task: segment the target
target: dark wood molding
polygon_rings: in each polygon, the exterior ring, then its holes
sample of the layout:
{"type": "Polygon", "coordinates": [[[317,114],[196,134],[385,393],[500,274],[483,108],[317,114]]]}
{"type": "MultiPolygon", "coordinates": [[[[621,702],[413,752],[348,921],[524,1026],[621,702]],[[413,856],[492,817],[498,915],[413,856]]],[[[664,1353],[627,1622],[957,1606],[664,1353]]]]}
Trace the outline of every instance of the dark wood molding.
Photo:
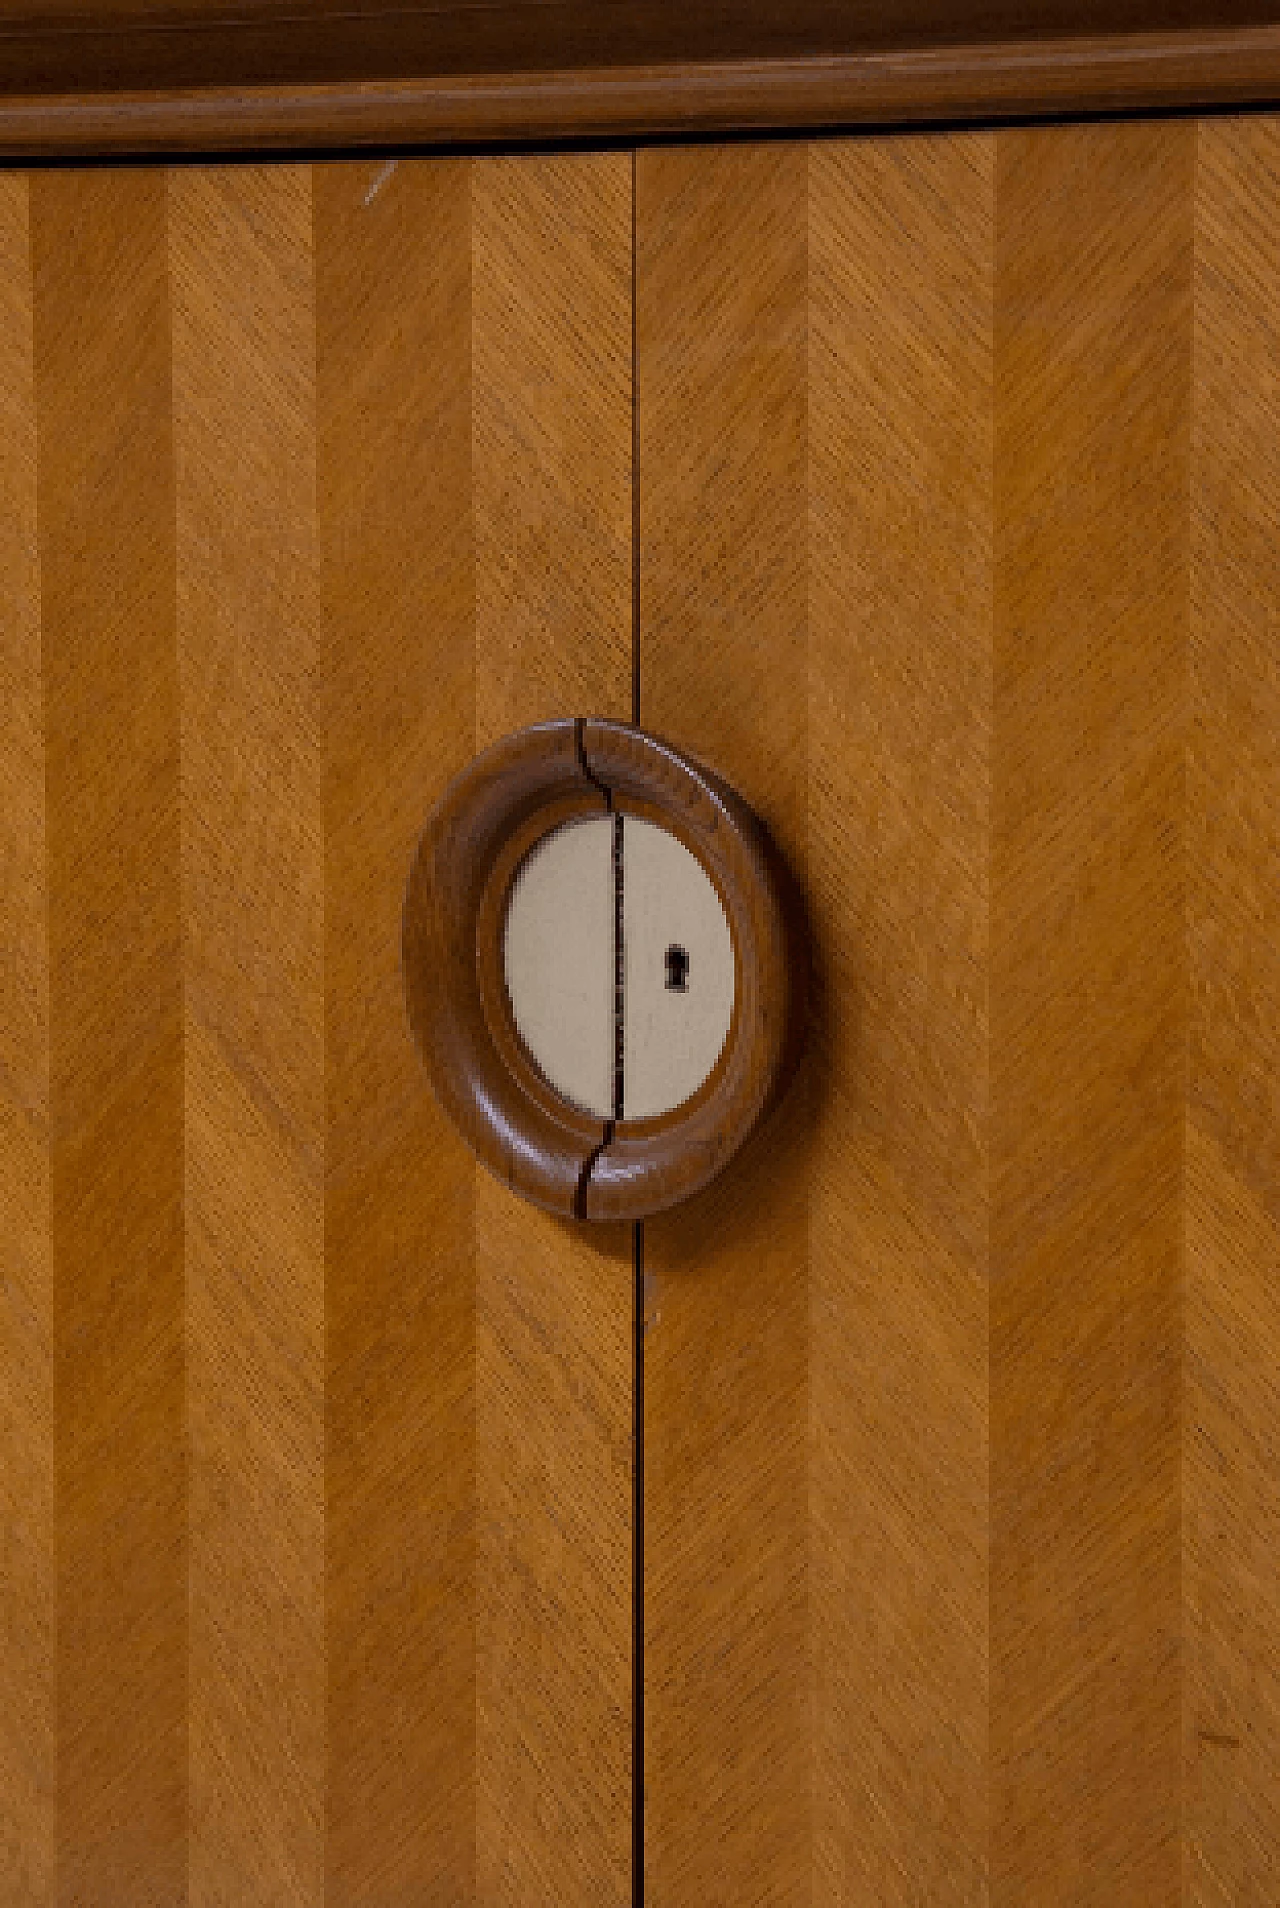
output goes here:
{"type": "Polygon", "coordinates": [[[632,725],[593,719],[564,719],[520,731],[484,752],[450,785],[429,819],[410,874],[404,919],[403,963],[410,1028],[441,1106],[485,1166],[517,1194],[565,1218],[633,1222],[665,1209],[701,1190],[730,1162],[780,1096],[799,1055],[806,992],[806,946],[801,911],[789,878],[762,827],[739,797],[691,759],[632,725]],[[722,1055],[699,1091],[677,1109],[652,1121],[603,1120],[568,1103],[543,1077],[520,1039],[506,992],[502,942],[511,887],[523,860],[542,838],[574,817],[611,809],[666,826],[699,859],[720,895],[730,924],[737,971],[736,1006],[722,1055]]]}
{"type": "Polygon", "coordinates": [[[68,7],[23,0],[0,8],[0,154],[10,158],[410,146],[434,147],[685,136],[1253,104],[1280,98],[1280,0],[1225,0],[1217,6],[1116,0],[906,0],[891,9],[881,0],[711,0],[697,7],[663,0],[444,0],[400,6],[357,0],[305,7],[299,0],[153,0],[68,7]]]}

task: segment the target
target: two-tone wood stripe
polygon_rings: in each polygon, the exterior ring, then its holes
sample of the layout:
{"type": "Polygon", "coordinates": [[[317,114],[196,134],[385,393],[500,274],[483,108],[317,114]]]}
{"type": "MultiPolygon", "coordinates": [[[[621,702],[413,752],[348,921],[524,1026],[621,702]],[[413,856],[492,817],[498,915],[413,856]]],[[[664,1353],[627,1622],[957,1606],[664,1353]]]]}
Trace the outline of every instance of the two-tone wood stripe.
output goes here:
{"type": "Polygon", "coordinates": [[[45,736],[37,524],[35,368],[28,179],[13,173],[0,180],[0,1817],[0,1864],[17,1908],[32,1908],[53,1901],[56,1869],[56,1506],[54,1432],[54,1266],[51,1235],[50,1064],[45,736]]]}
{"type": "Polygon", "coordinates": [[[1185,953],[1185,743],[1194,129],[1183,125],[1003,134],[998,142],[991,1018],[992,1895],[1001,1902],[1093,1901],[1154,1907],[1179,1900],[1181,1631],[1180,1499],[1185,953]]]}
{"type": "Polygon", "coordinates": [[[429,795],[470,758],[474,720],[473,547],[471,509],[471,324],[470,167],[461,163],[318,167],[314,187],[325,758],[325,1295],[327,1764],[325,1794],[325,1899],[354,1906],[474,1899],[476,1807],[475,1196],[472,1162],[431,1099],[405,1028],[399,949],[404,885],[429,795]]]}
{"type": "Polygon", "coordinates": [[[1268,1902],[1280,1867],[1280,1594],[1280,1282],[1280,652],[1277,648],[1280,445],[1280,219],[1280,123],[1272,118],[1204,126],[1199,130],[1195,209],[1195,303],[1188,760],[1188,1111],[1186,1133],[1186,1382],[1183,1462],[1186,1902],[1200,1908],[1268,1902]]]}
{"type": "Polygon", "coordinates": [[[190,1674],[192,1803],[190,1893],[193,1904],[317,1899],[323,1880],[325,1495],[323,1382],[325,1231],[324,711],[316,514],[315,338],[310,174],[302,168],[178,172],[170,181],[182,730],[188,1292],[191,1482],[190,1674]]]}
{"type": "Polygon", "coordinates": [[[43,174],[30,182],[46,808],[45,863],[49,1022],[49,1239],[53,1284],[57,1893],[59,1901],[170,1903],[184,1887],[187,1834],[187,1727],[182,948],[173,440],[164,181],[162,174],[43,174]]]}
{"type": "Polygon", "coordinates": [[[990,140],[950,138],[814,148],[809,161],[808,756],[805,859],[824,980],[814,1042],[819,1084],[808,1198],[810,1600],[814,1798],[811,1901],[982,1903],[986,1889],[988,1601],[988,1184],[992,526],[990,504],[995,156],[990,140]]]}

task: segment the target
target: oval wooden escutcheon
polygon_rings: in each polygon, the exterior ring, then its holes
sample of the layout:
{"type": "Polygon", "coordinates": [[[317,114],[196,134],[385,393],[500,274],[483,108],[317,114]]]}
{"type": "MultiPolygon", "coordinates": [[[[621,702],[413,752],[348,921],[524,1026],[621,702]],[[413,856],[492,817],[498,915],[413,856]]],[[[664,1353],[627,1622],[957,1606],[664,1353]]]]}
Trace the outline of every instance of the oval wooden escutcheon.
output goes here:
{"type": "Polygon", "coordinates": [[[485,1166],[520,1195],[564,1217],[632,1222],[674,1205],[701,1189],[722,1170],[779,1097],[798,1054],[808,986],[802,912],[787,872],[761,824],[742,800],[710,771],[654,736],[620,721],[566,718],[517,732],[485,751],[451,784],[429,819],[411,870],[404,917],[403,960],[410,1025],[438,1099],[485,1166]],[[571,819],[613,810],[669,829],[700,862],[723,903],[733,942],[737,981],[734,1014],[722,1054],[700,1089],[680,1106],[654,1119],[609,1121],[581,1110],[555,1091],[531,1058],[515,1024],[503,973],[502,940],[508,900],[520,864],[541,839],[571,819]]]}

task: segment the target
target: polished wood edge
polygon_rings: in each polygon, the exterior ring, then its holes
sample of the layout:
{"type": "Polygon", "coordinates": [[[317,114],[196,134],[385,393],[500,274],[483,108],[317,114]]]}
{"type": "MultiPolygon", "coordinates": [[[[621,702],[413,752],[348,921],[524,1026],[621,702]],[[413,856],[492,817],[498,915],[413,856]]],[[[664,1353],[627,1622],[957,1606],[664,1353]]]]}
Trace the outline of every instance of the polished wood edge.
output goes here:
{"type": "Polygon", "coordinates": [[[1280,24],[921,48],[824,56],[432,77],[113,92],[87,91],[0,98],[0,156],[13,159],[393,146],[514,146],[568,140],[636,139],[921,123],[970,123],[1015,118],[1256,104],[1280,99],[1280,24]]]}

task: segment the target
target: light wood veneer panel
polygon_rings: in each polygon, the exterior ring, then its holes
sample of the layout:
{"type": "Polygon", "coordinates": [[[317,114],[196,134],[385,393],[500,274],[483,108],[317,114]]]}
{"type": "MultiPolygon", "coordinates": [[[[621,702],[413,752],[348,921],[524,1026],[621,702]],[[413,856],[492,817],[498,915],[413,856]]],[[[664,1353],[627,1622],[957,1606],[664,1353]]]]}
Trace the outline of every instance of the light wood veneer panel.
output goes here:
{"type": "Polygon", "coordinates": [[[1205,124],[1200,128],[1195,211],[1195,398],[1191,501],[1191,727],[1188,765],[1190,1006],[1187,1153],[1187,1369],[1184,1499],[1186,1594],[1186,1902],[1201,1908],[1261,1908],[1275,1897],[1280,1864],[1280,1231],[1280,654],[1277,650],[1280,372],[1280,121],[1270,118],[1205,124]]]}
{"type": "MultiPolygon", "coordinates": [[[[631,1902],[632,1384],[633,1277],[629,1228],[576,1229],[522,1204],[477,1168],[477,1897],[484,1905],[557,1901],[569,1908],[620,1908],[631,1902]]],[[[631,679],[631,160],[626,154],[486,161],[473,166],[472,410],[476,568],[476,748],[530,722],[567,714],[629,715],[631,679]]]]}
{"type": "Polygon", "coordinates": [[[54,1294],[56,1531],[57,1879],[58,1901],[169,1905],[183,1890],[187,1818],[182,1076],[179,783],[174,595],[174,504],[164,178],[156,172],[42,173],[31,180],[45,766],[49,986],[50,1204],[54,1294]]]}
{"type": "Polygon", "coordinates": [[[191,1908],[247,1902],[282,1908],[322,1899],[324,1767],[324,1252],[325,1077],[323,660],[316,511],[316,356],[310,171],[267,167],[175,172],[169,178],[174,317],[174,422],[178,479],[178,594],[182,690],[183,896],[186,999],[186,1200],[191,1469],[191,1908]]]}
{"type": "Polygon", "coordinates": [[[823,1081],[808,1185],[810,1348],[808,1483],[815,1819],[812,1900],[824,1905],[987,1902],[989,1015],[993,286],[995,251],[995,142],[985,136],[816,145],[809,164],[809,742],[805,858],[823,984],[812,1038],[823,1081]]]}
{"type": "Polygon", "coordinates": [[[54,1278],[51,1219],[51,1125],[45,735],[37,530],[36,425],[29,180],[13,173],[0,180],[0,1281],[5,1297],[0,1309],[0,1867],[15,1908],[43,1908],[54,1899],[56,1841],[55,1476],[53,1436],[54,1278]]]}
{"type": "Polygon", "coordinates": [[[485,746],[519,725],[566,715],[629,715],[632,623],[631,160],[627,153],[479,160],[472,165],[473,269],[472,363],[477,674],[476,746],[485,746]]]}
{"type": "Polygon", "coordinates": [[[997,1903],[1163,1904],[1179,1899],[1180,1570],[1179,1476],[1182,1321],[1182,1156],[1185,1053],[1184,796],[1193,128],[1153,125],[1001,134],[997,198],[995,750],[992,834],[992,1889],[997,1903]]]}
{"type": "Polygon", "coordinates": [[[408,1032],[399,955],[405,880],[430,800],[473,752],[475,667],[471,462],[471,166],[461,162],[323,165],[313,173],[318,365],[318,493],[324,659],[326,1516],[327,1765],[325,1835],[325,1902],[383,1908],[475,1901],[476,1734],[475,1203],[472,1157],[434,1104],[408,1032]]]}

